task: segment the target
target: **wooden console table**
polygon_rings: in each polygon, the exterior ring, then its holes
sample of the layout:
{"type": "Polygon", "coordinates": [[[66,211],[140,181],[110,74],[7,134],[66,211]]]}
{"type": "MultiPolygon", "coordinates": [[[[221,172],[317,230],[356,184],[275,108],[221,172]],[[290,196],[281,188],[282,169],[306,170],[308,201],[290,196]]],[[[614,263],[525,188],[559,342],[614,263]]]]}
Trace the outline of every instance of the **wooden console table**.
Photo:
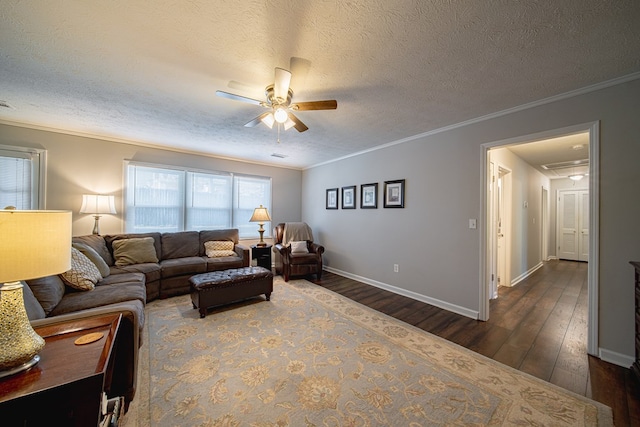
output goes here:
{"type": "Polygon", "coordinates": [[[30,369],[0,380],[0,425],[5,426],[38,426],[49,425],[72,426],[96,426],[100,423],[101,411],[102,393],[109,388],[111,381],[115,340],[121,319],[121,314],[109,314],[35,328],[36,332],[45,339],[45,347],[40,353],[40,361],[30,369]],[[75,343],[77,339],[91,333],[103,333],[102,337],[96,341],[86,344],[79,345],[75,343]]]}

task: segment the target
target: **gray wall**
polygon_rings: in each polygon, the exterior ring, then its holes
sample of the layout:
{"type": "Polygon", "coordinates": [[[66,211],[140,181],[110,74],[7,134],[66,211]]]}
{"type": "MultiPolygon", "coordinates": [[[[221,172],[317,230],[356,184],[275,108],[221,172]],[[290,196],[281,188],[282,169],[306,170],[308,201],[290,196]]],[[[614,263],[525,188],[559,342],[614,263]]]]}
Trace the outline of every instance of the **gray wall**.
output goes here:
{"type": "Polygon", "coordinates": [[[473,313],[479,311],[480,255],[480,231],[468,228],[468,218],[480,218],[482,185],[481,166],[482,145],[600,120],[600,182],[599,343],[601,350],[631,361],[634,353],[634,305],[633,270],[627,261],[640,259],[640,199],[636,197],[640,180],[640,169],[637,165],[640,158],[640,80],[636,80],[563,99],[436,133],[427,134],[417,139],[308,169],[303,172],[302,218],[312,226],[317,239],[326,246],[325,262],[328,267],[379,285],[412,293],[473,313]],[[327,188],[378,182],[406,178],[406,209],[383,209],[381,201],[377,210],[325,210],[325,192],[327,188]],[[393,273],[393,263],[399,264],[399,273],[393,273]]]}
{"type": "MultiPolygon", "coordinates": [[[[94,220],[92,216],[78,213],[82,199],[81,195],[87,193],[105,193],[115,195],[117,215],[103,215],[100,221],[101,234],[105,234],[122,232],[123,161],[128,160],[212,170],[267,176],[272,178],[272,225],[282,221],[301,221],[301,171],[221,159],[200,155],[187,154],[164,150],[59,133],[0,124],[0,144],[46,149],[48,160],[46,183],[46,209],[72,210],[73,214],[73,235],[91,234],[94,220]]],[[[264,235],[270,235],[272,230],[267,230],[264,235]]]]}

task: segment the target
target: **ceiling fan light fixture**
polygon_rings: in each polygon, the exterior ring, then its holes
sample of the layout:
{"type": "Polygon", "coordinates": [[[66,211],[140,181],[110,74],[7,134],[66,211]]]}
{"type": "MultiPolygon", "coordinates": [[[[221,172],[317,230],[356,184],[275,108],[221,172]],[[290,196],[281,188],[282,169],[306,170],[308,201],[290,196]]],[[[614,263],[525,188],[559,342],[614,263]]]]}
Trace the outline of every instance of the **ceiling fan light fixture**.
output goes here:
{"type": "Polygon", "coordinates": [[[288,114],[285,109],[281,107],[277,107],[273,113],[273,117],[274,117],[276,122],[283,124],[289,119],[288,114]]]}
{"type": "Polygon", "coordinates": [[[287,117],[287,119],[284,123],[283,126],[285,131],[289,129],[295,125],[295,123],[291,118],[287,117]]]}
{"type": "Polygon", "coordinates": [[[261,118],[261,121],[267,126],[271,129],[272,129],[275,122],[274,114],[270,113],[269,114],[261,118]]]}
{"type": "Polygon", "coordinates": [[[579,181],[584,178],[584,175],[580,174],[578,174],[568,175],[569,179],[570,179],[574,181],[579,181]]]}

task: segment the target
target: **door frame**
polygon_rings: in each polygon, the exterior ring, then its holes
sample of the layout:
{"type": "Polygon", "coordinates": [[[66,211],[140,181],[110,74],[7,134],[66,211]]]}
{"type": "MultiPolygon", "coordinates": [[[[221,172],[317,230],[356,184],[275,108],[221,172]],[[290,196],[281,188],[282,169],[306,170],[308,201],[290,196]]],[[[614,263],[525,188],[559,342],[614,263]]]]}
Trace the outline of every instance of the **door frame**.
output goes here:
{"type": "Polygon", "coordinates": [[[479,309],[478,318],[485,321],[489,319],[490,273],[489,259],[490,241],[488,237],[489,205],[488,201],[489,169],[489,158],[488,151],[492,148],[526,143],[585,131],[589,133],[589,249],[588,272],[588,317],[587,350],[588,354],[598,356],[599,343],[598,339],[599,327],[599,220],[599,131],[600,125],[599,121],[595,121],[537,133],[482,144],[480,159],[480,181],[481,203],[479,227],[480,231],[480,258],[479,309]]]}

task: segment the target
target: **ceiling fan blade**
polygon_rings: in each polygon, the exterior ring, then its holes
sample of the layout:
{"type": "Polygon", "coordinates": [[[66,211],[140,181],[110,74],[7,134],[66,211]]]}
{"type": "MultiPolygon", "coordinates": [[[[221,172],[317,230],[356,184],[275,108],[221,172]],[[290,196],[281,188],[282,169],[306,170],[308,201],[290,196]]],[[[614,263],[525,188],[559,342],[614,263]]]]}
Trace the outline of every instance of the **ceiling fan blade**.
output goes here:
{"type": "Polygon", "coordinates": [[[299,132],[303,132],[309,129],[308,128],[303,122],[302,122],[292,113],[289,112],[288,115],[290,119],[294,122],[294,126],[299,132]]]}
{"type": "Polygon", "coordinates": [[[296,111],[321,110],[328,110],[337,108],[337,100],[322,100],[324,101],[319,101],[303,102],[292,104],[290,108],[296,111]]]}
{"type": "Polygon", "coordinates": [[[262,105],[263,103],[264,102],[258,100],[226,92],[218,90],[217,90],[215,95],[225,98],[238,101],[250,103],[256,105],[262,105]]]}
{"type": "Polygon", "coordinates": [[[243,126],[248,127],[254,127],[260,123],[261,123],[264,118],[270,114],[273,114],[270,112],[265,112],[247,123],[243,126]]]}
{"type": "Polygon", "coordinates": [[[281,99],[283,101],[287,100],[289,88],[291,80],[291,73],[287,70],[280,68],[275,68],[274,92],[274,96],[281,99]]]}

